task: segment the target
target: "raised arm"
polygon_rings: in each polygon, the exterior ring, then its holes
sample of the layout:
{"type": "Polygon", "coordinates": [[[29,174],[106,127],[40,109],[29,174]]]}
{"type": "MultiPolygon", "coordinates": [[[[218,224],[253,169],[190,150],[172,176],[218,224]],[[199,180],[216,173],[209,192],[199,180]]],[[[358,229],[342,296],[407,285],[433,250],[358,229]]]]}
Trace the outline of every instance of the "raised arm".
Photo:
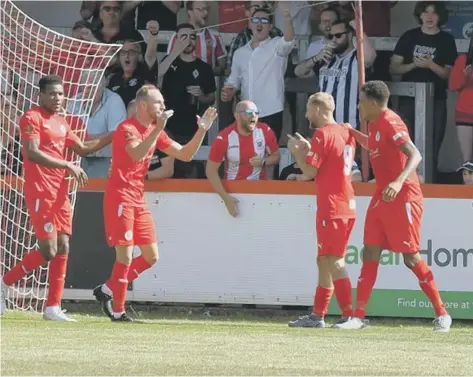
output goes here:
{"type": "Polygon", "coordinates": [[[146,28],[148,32],[148,37],[146,50],[145,55],[145,60],[147,65],[149,69],[152,69],[155,64],[156,64],[157,60],[158,37],[159,31],[159,23],[156,21],[148,21],[146,28]]]}

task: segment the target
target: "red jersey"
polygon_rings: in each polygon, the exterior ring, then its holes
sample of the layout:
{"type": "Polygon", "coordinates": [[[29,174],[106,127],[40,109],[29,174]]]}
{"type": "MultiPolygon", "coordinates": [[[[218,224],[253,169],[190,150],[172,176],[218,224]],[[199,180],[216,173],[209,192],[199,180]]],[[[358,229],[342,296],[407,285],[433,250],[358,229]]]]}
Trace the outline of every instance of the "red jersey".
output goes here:
{"type": "Polygon", "coordinates": [[[267,152],[272,153],[279,149],[274,131],[266,124],[262,123],[258,123],[252,133],[246,136],[239,134],[236,122],[235,122],[220,132],[212,144],[208,160],[219,163],[225,160],[225,174],[224,178],[228,180],[252,180],[267,179],[267,171],[263,168],[256,168],[250,165],[249,160],[257,155],[262,158],[266,156],[267,152]]]}
{"type": "MultiPolygon", "coordinates": [[[[388,109],[375,121],[368,124],[369,130],[368,144],[370,151],[370,159],[376,181],[377,189],[374,196],[381,196],[382,191],[392,182],[396,180],[406,165],[408,158],[399,148],[400,145],[410,141],[409,131],[406,125],[397,113],[388,109]]],[[[414,170],[405,182],[401,190],[396,198],[405,201],[411,201],[424,198],[423,197],[417,174],[414,170]]]]}
{"type": "MultiPolygon", "coordinates": [[[[24,113],[20,119],[21,141],[36,139],[40,140],[39,150],[48,155],[57,159],[64,160],[66,156],[66,148],[81,142],[71,130],[65,118],[58,114],[47,112],[38,105],[24,113]]],[[[23,150],[24,166],[25,192],[39,192],[54,196],[58,193],[59,189],[68,187],[67,182],[65,178],[67,171],[61,168],[49,168],[28,160],[26,153],[23,150]]]]}
{"type": "MultiPolygon", "coordinates": [[[[141,142],[152,132],[153,128],[144,126],[134,118],[130,118],[119,124],[113,135],[112,146],[112,159],[110,176],[107,182],[106,195],[118,201],[122,204],[126,204],[130,206],[141,206],[145,204],[144,193],[144,183],[155,148],[151,148],[143,159],[139,161],[133,161],[125,149],[129,144],[136,141],[141,142]]],[[[167,149],[173,142],[163,130],[159,135],[156,144],[156,148],[162,150],[167,149]]]]}
{"type": "Polygon", "coordinates": [[[321,218],[330,219],[342,218],[345,219],[356,217],[355,193],[352,184],[352,169],[355,151],[356,141],[350,134],[348,129],[338,124],[329,124],[314,131],[311,143],[311,150],[306,159],[308,164],[318,169],[315,181],[317,185],[317,217],[321,218]]]}

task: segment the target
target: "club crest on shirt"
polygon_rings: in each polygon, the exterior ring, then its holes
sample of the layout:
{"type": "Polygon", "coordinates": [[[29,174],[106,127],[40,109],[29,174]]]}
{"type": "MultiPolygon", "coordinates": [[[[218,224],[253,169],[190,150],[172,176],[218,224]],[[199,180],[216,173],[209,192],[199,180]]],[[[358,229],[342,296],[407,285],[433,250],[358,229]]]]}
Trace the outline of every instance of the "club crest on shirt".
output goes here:
{"type": "Polygon", "coordinates": [[[131,78],[133,79],[130,79],[128,83],[130,87],[131,86],[132,87],[137,85],[138,84],[138,80],[135,78],[131,78]]]}
{"type": "Polygon", "coordinates": [[[380,140],[380,135],[379,130],[376,134],[375,139],[378,143],[380,140]]]}
{"type": "Polygon", "coordinates": [[[193,72],[193,76],[196,80],[199,76],[199,73],[197,69],[196,68],[193,72]]]}
{"type": "Polygon", "coordinates": [[[27,124],[23,132],[25,134],[29,135],[34,134],[34,129],[32,125],[31,124],[27,124]]]}
{"type": "Polygon", "coordinates": [[[257,140],[256,142],[257,148],[263,148],[263,141],[261,140],[257,140]]]}

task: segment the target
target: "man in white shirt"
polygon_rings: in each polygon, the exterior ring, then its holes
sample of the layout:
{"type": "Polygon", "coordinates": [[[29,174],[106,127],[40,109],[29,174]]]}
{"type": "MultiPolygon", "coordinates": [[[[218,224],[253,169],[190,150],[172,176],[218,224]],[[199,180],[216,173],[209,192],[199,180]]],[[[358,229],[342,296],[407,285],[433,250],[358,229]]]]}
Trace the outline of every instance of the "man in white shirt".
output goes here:
{"type": "Polygon", "coordinates": [[[288,57],[295,45],[294,32],[290,11],[286,9],[284,13],[284,37],[270,38],[270,32],[273,26],[272,15],[268,9],[256,9],[252,16],[250,25],[253,36],[249,43],[235,51],[231,69],[231,73],[222,92],[221,99],[225,102],[231,101],[236,91],[241,89],[241,99],[253,101],[260,111],[260,121],[269,125],[276,134],[278,141],[281,135],[283,123],[284,97],[284,76],[286,69],[288,57]]]}

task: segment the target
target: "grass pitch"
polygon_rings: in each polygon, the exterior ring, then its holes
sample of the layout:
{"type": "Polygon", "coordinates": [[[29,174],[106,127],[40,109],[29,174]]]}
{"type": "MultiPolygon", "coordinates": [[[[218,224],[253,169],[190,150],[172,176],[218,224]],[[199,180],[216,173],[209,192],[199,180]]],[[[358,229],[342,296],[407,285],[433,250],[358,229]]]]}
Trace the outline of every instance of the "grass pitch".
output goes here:
{"type": "Polygon", "coordinates": [[[451,332],[446,334],[433,333],[431,323],[406,321],[373,321],[371,327],[360,331],[343,331],[331,329],[292,329],[287,327],[287,317],[267,320],[251,318],[199,319],[189,318],[168,319],[149,314],[144,323],[128,324],[111,323],[106,317],[98,315],[75,315],[79,323],[56,323],[44,321],[38,315],[8,311],[1,319],[1,375],[169,375],[342,375],[469,375],[473,375],[473,327],[455,322],[451,332]]]}

